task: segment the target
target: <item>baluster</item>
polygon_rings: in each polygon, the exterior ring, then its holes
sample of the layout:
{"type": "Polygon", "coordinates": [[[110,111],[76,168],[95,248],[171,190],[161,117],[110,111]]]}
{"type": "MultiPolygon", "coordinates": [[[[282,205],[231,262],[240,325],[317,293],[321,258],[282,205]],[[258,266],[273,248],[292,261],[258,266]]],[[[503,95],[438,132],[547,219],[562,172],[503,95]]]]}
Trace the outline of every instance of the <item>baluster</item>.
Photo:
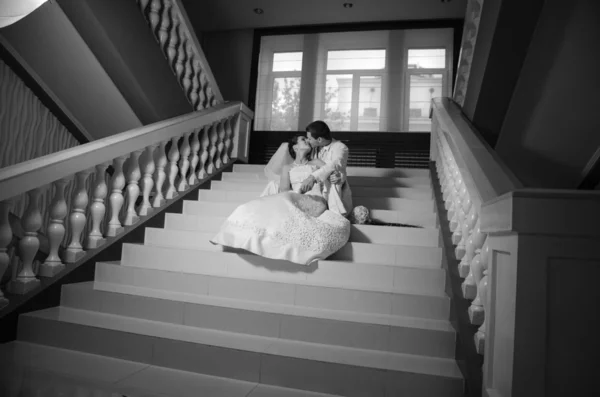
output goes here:
{"type": "Polygon", "coordinates": [[[69,219],[71,237],[71,241],[65,251],[65,262],[70,263],[76,262],[80,258],[85,255],[81,242],[81,236],[86,224],[86,210],[89,200],[86,185],[86,180],[92,170],[86,170],[76,173],[76,184],[72,201],[72,210],[69,219]]]}
{"type": "Polygon", "coordinates": [[[200,148],[200,143],[198,137],[199,132],[200,134],[200,129],[195,129],[192,134],[190,147],[191,149],[190,172],[188,182],[189,185],[192,186],[197,182],[196,172],[196,168],[199,161],[199,157],[198,153],[200,148]]]}
{"type": "Polygon", "coordinates": [[[151,27],[152,32],[158,37],[158,29],[160,22],[161,0],[151,0],[150,7],[148,11],[148,17],[151,27]]]}
{"type": "Polygon", "coordinates": [[[455,250],[456,258],[461,260],[464,258],[466,251],[466,245],[469,238],[473,230],[473,228],[477,220],[477,215],[475,207],[471,204],[473,204],[469,195],[467,194],[466,200],[463,200],[463,210],[466,215],[462,224],[461,239],[458,244],[455,250]]]}
{"type": "Polygon", "coordinates": [[[208,176],[205,166],[209,156],[208,150],[209,142],[209,136],[208,138],[210,126],[205,126],[202,130],[202,134],[200,142],[201,144],[200,165],[197,176],[200,181],[208,176]]]}
{"type": "MultiPolygon", "coordinates": [[[[13,236],[9,220],[9,212],[12,205],[12,200],[11,199],[0,202],[0,283],[11,262],[8,252],[8,247],[12,240],[13,236]]],[[[6,306],[9,302],[0,288],[0,308],[6,306]]]]}
{"type": "Polygon", "coordinates": [[[209,151],[209,155],[207,169],[208,174],[211,175],[215,172],[215,165],[214,161],[217,150],[216,144],[217,140],[217,128],[214,123],[209,130],[209,138],[210,142],[209,151]]]}
{"type": "Polygon", "coordinates": [[[21,224],[24,232],[24,236],[19,243],[19,251],[22,262],[22,266],[15,279],[10,282],[8,286],[8,292],[15,294],[25,294],[38,286],[41,281],[37,279],[33,269],[33,262],[39,247],[38,231],[42,225],[42,215],[39,208],[39,198],[43,188],[36,188],[28,192],[29,200],[28,206],[21,220],[21,224]]]}
{"type": "Polygon", "coordinates": [[[166,178],[165,168],[167,164],[166,150],[166,146],[169,141],[164,141],[160,143],[158,150],[155,153],[155,161],[157,170],[156,174],[155,193],[156,193],[152,203],[152,206],[155,208],[161,207],[165,203],[165,199],[162,192],[164,183],[166,178]]]}
{"type": "Polygon", "coordinates": [[[178,43],[176,56],[175,71],[178,81],[183,89],[185,94],[186,98],[189,98],[189,91],[185,88],[184,79],[186,72],[185,66],[187,63],[186,53],[185,49],[186,45],[186,41],[184,36],[181,31],[181,25],[177,16],[175,16],[175,26],[174,31],[177,36],[178,43]]]}
{"type": "Polygon", "coordinates": [[[97,248],[103,245],[106,241],[100,229],[106,210],[105,201],[108,191],[106,180],[106,170],[110,163],[104,163],[96,166],[95,186],[93,192],[93,201],[90,207],[90,212],[92,219],[92,226],[85,243],[85,248],[89,250],[97,248]]]}
{"type": "Polygon", "coordinates": [[[472,302],[468,310],[469,318],[472,325],[482,325],[484,318],[484,309],[481,295],[486,292],[481,290],[483,278],[483,269],[486,268],[489,258],[489,246],[486,240],[479,254],[481,259],[477,262],[474,260],[471,266],[473,270],[473,275],[475,282],[477,285],[477,293],[476,297],[472,302]]]}
{"type": "Polygon", "coordinates": [[[121,156],[113,160],[114,173],[111,179],[111,193],[109,197],[110,211],[110,219],[109,221],[106,236],[113,237],[123,232],[124,228],[123,228],[119,219],[119,214],[124,203],[123,190],[125,186],[125,177],[123,171],[123,164],[126,160],[128,156],[121,156]]]}
{"type": "Polygon", "coordinates": [[[185,94],[189,99],[193,107],[195,108],[197,98],[197,94],[194,96],[192,89],[193,65],[192,67],[193,57],[193,52],[192,45],[184,38],[182,45],[185,49],[185,53],[186,57],[182,66],[183,70],[182,71],[182,82],[185,94]]]}
{"type": "MultiPolygon", "coordinates": [[[[466,244],[465,253],[458,267],[460,277],[466,278],[464,284],[465,286],[470,284],[472,279],[469,275],[471,271],[471,267],[475,254],[480,251],[485,238],[485,234],[481,232],[479,219],[477,217],[475,224],[469,237],[466,244]]],[[[475,293],[466,293],[465,290],[472,287],[463,287],[463,292],[464,296],[471,296],[470,300],[475,297],[475,293]]],[[[476,285],[473,285],[473,286],[476,291],[476,285]]]]}
{"type": "Polygon", "coordinates": [[[216,145],[217,149],[216,153],[215,164],[216,168],[219,169],[223,166],[222,158],[224,151],[225,128],[224,127],[225,121],[223,121],[218,123],[217,128],[217,138],[216,145]]]}
{"type": "Polygon", "coordinates": [[[161,49],[166,52],[167,49],[166,46],[169,36],[169,30],[171,26],[171,1],[163,1],[162,15],[160,17],[160,23],[159,28],[157,34],[161,49]]]}
{"type": "Polygon", "coordinates": [[[232,121],[232,117],[226,120],[224,128],[225,129],[224,146],[224,151],[222,157],[222,161],[225,166],[231,161],[232,141],[232,135],[233,135],[231,123],[232,121]]]}
{"type": "Polygon", "coordinates": [[[178,161],[180,156],[179,154],[178,143],[179,137],[173,137],[171,141],[171,147],[168,154],[169,164],[168,186],[167,191],[165,195],[166,199],[172,199],[178,195],[176,190],[175,181],[178,171],[177,161],[178,161]]]}
{"type": "Polygon", "coordinates": [[[50,205],[50,217],[47,229],[47,235],[49,242],[49,254],[44,263],[39,266],[38,275],[42,277],[53,277],[62,271],[65,267],[59,255],[59,251],[60,245],[63,240],[65,233],[64,219],[68,213],[68,208],[65,197],[65,189],[71,178],[65,178],[55,182],[55,195],[50,205]]]}
{"type": "Polygon", "coordinates": [[[487,317],[484,313],[490,313],[489,304],[490,303],[489,296],[489,262],[487,261],[482,262],[483,268],[483,276],[478,285],[477,297],[479,298],[482,304],[483,312],[483,320],[477,332],[474,336],[477,354],[484,355],[485,349],[485,345],[487,321],[487,317]]]}
{"type": "Polygon", "coordinates": [[[150,0],[139,0],[138,3],[140,9],[145,16],[146,14],[147,7],[150,2],[150,0]]]}
{"type": "Polygon", "coordinates": [[[198,73],[194,67],[194,62],[191,58],[188,68],[192,69],[191,82],[192,86],[190,92],[189,97],[192,104],[195,110],[200,110],[202,109],[200,101],[200,94],[199,96],[200,86],[198,73]]]}
{"type": "Polygon", "coordinates": [[[142,194],[143,200],[138,210],[139,216],[147,216],[153,212],[152,206],[150,200],[150,194],[154,185],[153,176],[155,169],[154,152],[157,146],[156,144],[146,147],[142,160],[144,167],[142,182],[142,194]]]}
{"type": "Polygon", "coordinates": [[[178,67],[177,63],[180,63],[180,60],[176,58],[178,58],[178,51],[177,47],[179,39],[177,32],[179,25],[177,18],[173,15],[173,25],[171,30],[169,33],[166,50],[168,60],[170,65],[175,73],[179,82],[180,79],[180,74],[178,71],[178,67]]]}
{"type": "Polygon", "coordinates": [[[199,101],[197,110],[200,110],[206,108],[206,98],[204,90],[206,77],[199,62],[197,60],[194,64],[195,68],[198,72],[197,74],[198,86],[197,90],[198,94],[198,101],[199,101]]]}
{"type": "Polygon", "coordinates": [[[177,189],[179,192],[184,191],[188,188],[187,181],[187,173],[189,169],[190,165],[189,157],[191,152],[189,141],[190,132],[186,132],[183,136],[183,140],[180,152],[181,152],[179,168],[180,176],[179,183],[177,189]]]}
{"type": "Polygon", "coordinates": [[[144,150],[137,150],[132,152],[128,162],[127,179],[127,186],[126,190],[127,194],[127,206],[126,215],[123,224],[125,226],[130,226],[138,222],[139,218],[136,212],[135,207],[140,192],[139,183],[141,176],[139,162],[139,158],[143,151],[144,150]]]}

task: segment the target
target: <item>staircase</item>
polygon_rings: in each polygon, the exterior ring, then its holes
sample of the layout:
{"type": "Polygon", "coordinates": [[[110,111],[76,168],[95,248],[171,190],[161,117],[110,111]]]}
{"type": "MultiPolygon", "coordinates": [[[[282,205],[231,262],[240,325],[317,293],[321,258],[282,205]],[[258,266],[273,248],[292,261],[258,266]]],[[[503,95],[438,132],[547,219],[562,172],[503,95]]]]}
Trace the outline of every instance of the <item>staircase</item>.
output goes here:
{"type": "Polygon", "coordinates": [[[382,222],[413,224],[423,228],[353,225],[349,243],[332,257],[308,267],[218,248],[208,242],[228,215],[240,204],[258,196],[267,182],[259,165],[235,165],[232,172],[222,173],[222,180],[211,182],[211,190],[200,190],[198,201],[185,201],[182,214],[167,214],[164,229],[146,228],[144,245],[124,244],[120,263],[97,263],[95,281],[63,286],[61,306],[20,316],[18,341],[3,348],[37,357],[45,356],[48,369],[62,361],[61,357],[77,355],[79,373],[86,367],[86,378],[98,376],[113,390],[147,390],[168,395],[184,382],[182,377],[193,378],[199,394],[209,383],[214,396],[308,396],[315,395],[370,396],[450,397],[463,395],[463,379],[454,357],[456,333],[450,323],[450,299],[445,293],[446,274],[442,266],[442,252],[429,171],[421,169],[348,168],[355,204],[369,207],[373,218],[382,222]],[[89,363],[100,363],[113,369],[124,367],[126,372],[110,377],[89,363]]]}

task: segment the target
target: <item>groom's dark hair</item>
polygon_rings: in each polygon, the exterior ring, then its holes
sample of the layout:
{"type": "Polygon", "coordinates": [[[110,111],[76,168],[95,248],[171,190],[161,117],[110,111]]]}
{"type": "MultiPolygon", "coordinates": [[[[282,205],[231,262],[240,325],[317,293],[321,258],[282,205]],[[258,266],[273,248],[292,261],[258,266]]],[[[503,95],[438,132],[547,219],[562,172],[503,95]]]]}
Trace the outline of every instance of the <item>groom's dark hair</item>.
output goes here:
{"type": "Polygon", "coordinates": [[[326,123],[320,120],[310,123],[306,128],[306,133],[310,132],[312,137],[316,139],[320,138],[320,137],[327,140],[331,140],[332,138],[330,129],[326,123]]]}

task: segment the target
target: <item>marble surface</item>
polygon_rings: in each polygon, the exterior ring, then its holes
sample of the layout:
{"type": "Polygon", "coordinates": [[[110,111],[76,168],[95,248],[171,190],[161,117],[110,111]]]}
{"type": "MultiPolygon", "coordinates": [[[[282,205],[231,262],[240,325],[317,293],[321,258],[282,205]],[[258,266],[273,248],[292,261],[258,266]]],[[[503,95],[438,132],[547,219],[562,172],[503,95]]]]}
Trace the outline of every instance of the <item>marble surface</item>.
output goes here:
{"type": "Polygon", "coordinates": [[[13,342],[6,344],[0,344],[0,357],[4,358],[0,375],[0,396],[5,397],[195,397],[199,396],[214,397],[268,397],[272,396],[285,397],[336,397],[331,395],[277,387],[250,382],[204,375],[67,350],[20,342],[13,342]]]}

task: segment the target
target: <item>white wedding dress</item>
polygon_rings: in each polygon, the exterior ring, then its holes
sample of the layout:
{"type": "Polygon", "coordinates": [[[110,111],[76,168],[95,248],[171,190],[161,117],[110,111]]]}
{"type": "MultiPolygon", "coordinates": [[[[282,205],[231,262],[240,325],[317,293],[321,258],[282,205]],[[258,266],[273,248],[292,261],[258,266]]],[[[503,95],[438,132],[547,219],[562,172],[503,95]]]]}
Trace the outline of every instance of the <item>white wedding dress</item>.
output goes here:
{"type": "Polygon", "coordinates": [[[292,188],[290,192],[278,193],[278,183],[270,182],[261,197],[239,206],[227,219],[216,236],[211,241],[212,243],[235,248],[243,249],[268,258],[285,260],[304,265],[319,259],[324,259],[337,251],[345,245],[350,235],[350,222],[340,214],[327,210],[315,217],[310,214],[322,207],[325,202],[322,198],[322,186],[316,183],[311,191],[303,195],[298,192],[303,180],[316,170],[316,165],[299,165],[290,169],[290,180],[292,188]]]}

